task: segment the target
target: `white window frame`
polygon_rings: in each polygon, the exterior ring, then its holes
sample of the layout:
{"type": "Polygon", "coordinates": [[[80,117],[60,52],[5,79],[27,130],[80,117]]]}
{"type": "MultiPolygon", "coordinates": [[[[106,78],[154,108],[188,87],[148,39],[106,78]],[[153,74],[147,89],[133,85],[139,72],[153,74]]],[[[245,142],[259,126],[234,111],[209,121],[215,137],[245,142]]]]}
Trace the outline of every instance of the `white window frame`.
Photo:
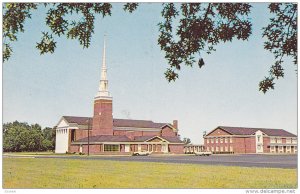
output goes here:
{"type": "Polygon", "coordinates": [[[273,137],[270,138],[270,143],[276,143],[276,139],[273,137]]]}
{"type": "Polygon", "coordinates": [[[282,143],[282,138],[276,138],[276,143],[282,143]]]}
{"type": "Polygon", "coordinates": [[[271,153],[275,153],[276,151],[275,146],[270,146],[270,151],[271,153]]]}
{"type": "Polygon", "coordinates": [[[291,146],[286,146],[286,153],[291,153],[291,146]]]}
{"type": "Polygon", "coordinates": [[[224,148],[226,153],[227,151],[228,153],[228,146],[226,146],[224,148]]]}
{"type": "Polygon", "coordinates": [[[228,138],[226,136],[224,139],[225,144],[226,143],[228,143],[228,138]]]}

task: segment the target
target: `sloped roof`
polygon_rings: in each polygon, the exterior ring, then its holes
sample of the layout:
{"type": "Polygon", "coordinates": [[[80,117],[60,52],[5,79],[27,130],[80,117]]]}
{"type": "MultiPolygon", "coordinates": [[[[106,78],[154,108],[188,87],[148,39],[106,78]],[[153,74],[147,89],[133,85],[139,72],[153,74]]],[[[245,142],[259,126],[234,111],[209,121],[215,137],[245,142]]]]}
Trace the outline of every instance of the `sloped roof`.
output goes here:
{"type": "MultiPolygon", "coordinates": [[[[96,135],[98,136],[93,136],[89,137],[89,141],[92,142],[144,142],[149,139],[156,137],[157,136],[139,136],[134,138],[134,140],[129,139],[128,137],[124,135],[124,136],[106,135],[96,135]]],[[[184,143],[177,137],[168,137],[162,136],[160,137],[171,143],[184,143]]],[[[86,138],[79,139],[73,142],[88,142],[88,137],[84,137],[86,138]]]]}
{"type": "Polygon", "coordinates": [[[116,127],[125,127],[142,128],[161,128],[166,125],[168,125],[168,123],[154,123],[153,121],[147,120],[140,120],[122,119],[113,119],[113,126],[116,127]]]}
{"type": "MultiPolygon", "coordinates": [[[[89,137],[89,141],[92,142],[127,142],[132,141],[126,136],[122,136],[106,135],[96,135],[98,136],[93,136],[89,137]]],[[[79,139],[74,142],[88,142],[88,137],[84,137],[86,138],[79,139]]]]}
{"type": "MultiPolygon", "coordinates": [[[[260,128],[256,128],[238,127],[232,127],[224,126],[220,126],[215,129],[219,129],[218,128],[222,129],[227,132],[233,135],[251,135],[255,133],[255,132],[259,130],[266,134],[266,135],[271,136],[291,137],[297,137],[297,136],[289,132],[282,129],[278,129],[260,128]]],[[[210,134],[212,132],[211,130],[210,134]]]]}
{"type": "Polygon", "coordinates": [[[183,141],[182,141],[177,137],[172,137],[162,136],[162,138],[167,140],[168,141],[172,143],[183,143],[183,141]]]}
{"type": "Polygon", "coordinates": [[[88,120],[93,118],[89,117],[85,117],[69,116],[63,116],[64,119],[69,123],[77,123],[79,125],[88,125],[88,120]]]}
{"type": "Polygon", "coordinates": [[[275,136],[290,137],[297,137],[297,136],[289,132],[282,129],[261,129],[261,131],[269,136],[275,136]]]}
{"type": "MultiPolygon", "coordinates": [[[[154,123],[153,121],[147,120],[140,120],[122,119],[113,119],[113,126],[116,127],[123,127],[142,128],[161,128],[166,125],[168,125],[172,126],[171,124],[167,123],[154,123]]],[[[69,116],[63,116],[63,117],[67,122],[72,123],[76,123],[79,125],[88,125],[88,121],[90,118],[92,122],[92,117],[87,117],[69,116]]]]}
{"type": "Polygon", "coordinates": [[[175,135],[175,137],[159,136],[137,136],[139,137],[135,137],[134,140],[136,142],[142,142],[146,141],[155,137],[159,137],[164,139],[171,143],[184,143],[178,138],[180,137],[176,137],[175,135]]]}

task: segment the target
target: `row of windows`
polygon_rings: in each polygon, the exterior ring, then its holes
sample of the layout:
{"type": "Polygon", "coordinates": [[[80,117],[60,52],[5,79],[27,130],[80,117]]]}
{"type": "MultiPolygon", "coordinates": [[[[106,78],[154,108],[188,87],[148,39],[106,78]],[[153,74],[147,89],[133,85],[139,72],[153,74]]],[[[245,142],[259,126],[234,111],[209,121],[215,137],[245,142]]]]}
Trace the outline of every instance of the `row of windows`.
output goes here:
{"type": "Polygon", "coordinates": [[[229,146],[223,146],[225,147],[221,146],[220,147],[218,146],[214,147],[216,148],[212,147],[207,147],[207,151],[215,152],[213,151],[220,152],[229,152],[227,151],[232,152],[233,152],[233,147],[231,146],[227,147],[229,146]]]}
{"type": "Polygon", "coordinates": [[[270,146],[270,152],[273,153],[297,153],[297,146],[274,146],[270,146]],[[283,148],[285,147],[285,149],[283,148]]]}
{"type": "Polygon", "coordinates": [[[104,151],[112,152],[119,151],[120,151],[120,149],[119,145],[115,145],[105,144],[104,147],[104,151]]]}
{"type": "MultiPolygon", "coordinates": [[[[271,139],[270,137],[270,143],[282,143],[282,138],[276,138],[272,137],[271,139]]],[[[294,144],[297,144],[297,139],[291,138],[286,138],[286,144],[292,144],[290,143],[294,144]]]]}
{"type": "MultiPolygon", "coordinates": [[[[290,150],[292,146],[275,146],[270,146],[270,150],[275,150],[276,148],[277,147],[278,150],[283,150],[284,148],[285,147],[286,150],[290,150]]],[[[297,146],[293,146],[294,149],[297,150],[297,146]]]]}
{"type": "Polygon", "coordinates": [[[67,129],[57,129],[56,132],[58,134],[66,134],[67,133],[67,129]]]}
{"type": "Polygon", "coordinates": [[[232,138],[230,137],[223,137],[225,138],[221,137],[219,138],[207,138],[206,140],[207,144],[211,143],[215,143],[213,142],[218,143],[220,142],[221,143],[225,142],[223,143],[229,143],[227,142],[232,143],[232,138]]]}

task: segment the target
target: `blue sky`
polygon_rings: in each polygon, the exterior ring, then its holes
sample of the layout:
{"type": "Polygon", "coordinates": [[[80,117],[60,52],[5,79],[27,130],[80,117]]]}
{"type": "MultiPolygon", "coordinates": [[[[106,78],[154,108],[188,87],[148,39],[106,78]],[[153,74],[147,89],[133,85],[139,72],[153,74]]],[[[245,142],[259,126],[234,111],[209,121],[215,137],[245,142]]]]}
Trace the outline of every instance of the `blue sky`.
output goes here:
{"type": "Polygon", "coordinates": [[[91,45],[88,49],[82,49],[78,42],[64,38],[57,38],[57,48],[54,54],[40,55],[34,44],[40,40],[41,31],[45,30],[44,19],[45,13],[43,9],[33,13],[32,19],[27,21],[25,27],[25,33],[19,34],[19,40],[13,44],[14,53],[10,60],[3,64],[3,122],[8,122],[16,120],[30,123],[39,123],[44,127],[48,126],[53,127],[63,115],[78,116],[92,116],[93,108],[93,98],[96,94],[100,77],[100,70],[102,57],[103,37],[107,33],[107,58],[109,89],[113,97],[113,114],[115,118],[124,118],[152,120],[156,122],[170,122],[174,119],[179,120],[179,126],[181,137],[190,137],[193,143],[201,143],[203,131],[209,131],[220,125],[227,126],[259,127],[268,128],[282,128],[293,133],[297,134],[297,77],[292,60],[286,59],[284,64],[285,78],[276,82],[275,89],[265,94],[258,91],[258,84],[268,72],[274,61],[273,54],[263,49],[262,28],[267,24],[269,16],[267,5],[263,3],[253,3],[251,18],[253,23],[253,34],[248,41],[235,41],[218,45],[215,52],[210,55],[204,55],[205,65],[202,69],[186,67],[182,69],[176,82],[168,83],[164,77],[164,72],[167,67],[167,63],[162,52],[157,44],[158,32],[157,24],[161,21],[161,5],[157,3],[144,3],[140,5],[137,11],[131,14],[127,13],[122,10],[121,4],[114,3],[112,17],[105,17],[97,16],[95,30],[91,45]]]}

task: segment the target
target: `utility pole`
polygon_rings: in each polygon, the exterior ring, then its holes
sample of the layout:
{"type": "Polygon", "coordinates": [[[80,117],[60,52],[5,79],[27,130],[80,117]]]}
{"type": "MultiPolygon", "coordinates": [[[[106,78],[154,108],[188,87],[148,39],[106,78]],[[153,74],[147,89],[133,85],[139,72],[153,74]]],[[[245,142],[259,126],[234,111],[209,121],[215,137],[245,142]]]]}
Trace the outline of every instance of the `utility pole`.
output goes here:
{"type": "Polygon", "coordinates": [[[89,155],[89,143],[90,129],[90,118],[88,118],[88,157],[89,155]]]}

